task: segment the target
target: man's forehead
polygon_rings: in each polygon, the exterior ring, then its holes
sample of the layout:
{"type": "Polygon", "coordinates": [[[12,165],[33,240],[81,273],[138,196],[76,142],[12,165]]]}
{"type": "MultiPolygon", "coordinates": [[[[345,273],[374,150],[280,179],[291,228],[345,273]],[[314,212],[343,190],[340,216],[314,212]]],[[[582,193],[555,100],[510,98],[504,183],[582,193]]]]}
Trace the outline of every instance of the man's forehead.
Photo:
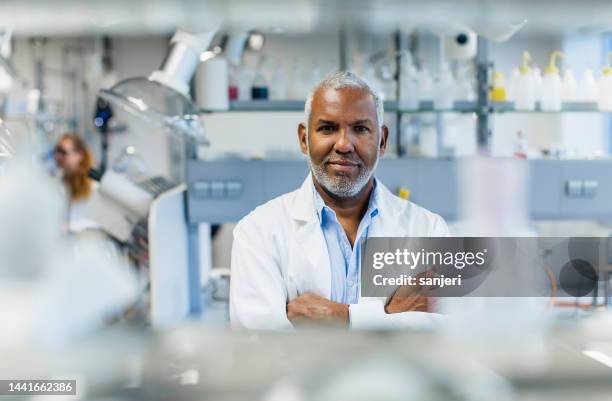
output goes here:
{"type": "Polygon", "coordinates": [[[312,108],[312,115],[313,119],[318,119],[319,115],[336,116],[353,115],[357,115],[361,119],[370,119],[375,120],[376,116],[376,104],[373,95],[369,92],[363,89],[346,87],[341,89],[327,88],[319,88],[315,93],[313,97],[312,108]]]}

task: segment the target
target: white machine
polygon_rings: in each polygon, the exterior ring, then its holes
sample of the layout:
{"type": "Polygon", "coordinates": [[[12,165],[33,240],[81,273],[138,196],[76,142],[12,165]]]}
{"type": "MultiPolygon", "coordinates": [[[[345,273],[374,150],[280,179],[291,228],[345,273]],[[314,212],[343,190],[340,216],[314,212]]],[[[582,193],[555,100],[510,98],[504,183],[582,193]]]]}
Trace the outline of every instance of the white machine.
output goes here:
{"type": "MultiPolygon", "coordinates": [[[[193,34],[178,30],[170,42],[170,49],[161,67],[148,77],[131,78],[120,82],[110,89],[100,91],[100,95],[117,111],[135,119],[146,126],[145,135],[168,140],[159,143],[167,145],[172,160],[169,164],[171,170],[162,173],[149,171],[134,177],[108,169],[101,178],[99,190],[92,202],[90,214],[107,233],[126,245],[136,263],[148,268],[148,277],[150,286],[149,315],[150,323],[157,328],[172,327],[189,316],[192,311],[199,309],[199,269],[191,267],[189,256],[189,239],[185,208],[186,185],[180,183],[184,180],[186,159],[194,146],[207,144],[199,118],[199,113],[189,94],[189,84],[200,61],[200,55],[209,45],[216,31],[193,34]]],[[[160,162],[153,156],[152,161],[160,162]]],[[[155,138],[144,138],[149,141],[155,138]]]]}

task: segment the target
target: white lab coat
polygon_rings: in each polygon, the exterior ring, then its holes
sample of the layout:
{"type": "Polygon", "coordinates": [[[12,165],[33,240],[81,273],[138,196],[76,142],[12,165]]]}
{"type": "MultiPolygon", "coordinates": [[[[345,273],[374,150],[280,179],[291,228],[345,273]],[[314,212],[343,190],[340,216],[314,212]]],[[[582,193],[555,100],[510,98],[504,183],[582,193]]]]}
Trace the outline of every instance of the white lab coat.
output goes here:
{"type": "MultiPolygon", "coordinates": [[[[230,301],[230,318],[233,326],[254,329],[289,329],[293,327],[287,317],[286,306],[289,301],[304,293],[311,292],[329,299],[331,292],[330,262],[324,236],[314,206],[312,178],[310,174],[299,189],[276,198],[258,207],[239,222],[234,231],[231,266],[230,301]]],[[[379,215],[372,222],[369,232],[369,237],[435,237],[448,236],[448,229],[444,220],[438,215],[392,194],[379,180],[377,186],[379,215]]],[[[385,298],[360,298],[358,303],[349,306],[350,324],[352,328],[387,328],[428,325],[437,320],[438,315],[419,312],[388,314],[384,311],[385,298]]]]}
{"type": "Polygon", "coordinates": [[[87,197],[74,201],[75,200],[70,201],[68,213],[68,225],[70,233],[76,233],[87,230],[96,230],[100,229],[100,225],[88,215],[91,204],[99,185],[97,182],[93,182],[92,185],[91,192],[87,197]]]}

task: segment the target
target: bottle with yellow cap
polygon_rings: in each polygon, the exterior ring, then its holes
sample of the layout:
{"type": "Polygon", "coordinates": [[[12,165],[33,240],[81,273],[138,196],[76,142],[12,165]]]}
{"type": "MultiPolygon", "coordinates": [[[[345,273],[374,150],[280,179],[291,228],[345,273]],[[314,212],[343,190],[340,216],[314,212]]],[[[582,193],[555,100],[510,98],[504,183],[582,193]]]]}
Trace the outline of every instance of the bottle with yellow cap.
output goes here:
{"type": "Polygon", "coordinates": [[[559,72],[555,62],[557,58],[563,57],[563,53],[556,51],[551,54],[549,63],[545,70],[542,86],[541,111],[560,111],[562,107],[562,83],[559,72]]]}
{"type": "Polygon", "coordinates": [[[605,67],[602,72],[602,76],[599,81],[599,109],[603,111],[612,111],[612,51],[608,58],[608,66],[605,67]]]}
{"type": "Polygon", "coordinates": [[[530,54],[525,51],[522,58],[522,64],[519,69],[519,74],[513,80],[512,94],[514,99],[516,110],[524,110],[529,111],[535,109],[535,86],[529,65],[530,58],[530,54]]]}
{"type": "Polygon", "coordinates": [[[490,97],[491,101],[496,102],[507,101],[507,96],[506,85],[504,76],[502,72],[497,71],[493,74],[492,87],[490,93],[490,97]]]}

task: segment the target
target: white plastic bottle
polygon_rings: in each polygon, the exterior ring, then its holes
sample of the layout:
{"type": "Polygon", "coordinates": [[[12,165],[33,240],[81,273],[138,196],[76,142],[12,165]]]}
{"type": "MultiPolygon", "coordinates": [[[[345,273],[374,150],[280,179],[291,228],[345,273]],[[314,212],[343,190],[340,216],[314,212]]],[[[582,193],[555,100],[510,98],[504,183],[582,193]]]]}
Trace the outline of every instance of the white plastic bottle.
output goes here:
{"type": "Polygon", "coordinates": [[[494,102],[503,102],[507,101],[507,88],[505,78],[502,72],[497,71],[493,74],[492,87],[490,93],[490,100],[494,102]]]}
{"type": "Polygon", "coordinates": [[[435,86],[434,109],[441,110],[447,110],[452,109],[454,104],[455,80],[448,64],[445,63],[441,65],[440,74],[435,86]]]}
{"type": "Polygon", "coordinates": [[[511,76],[508,82],[507,87],[506,94],[507,100],[512,102],[516,100],[515,99],[516,86],[520,77],[520,73],[519,68],[516,67],[512,69],[511,76]]]}
{"type": "Polygon", "coordinates": [[[476,100],[476,95],[473,80],[465,71],[462,73],[458,74],[455,85],[455,99],[461,101],[467,101],[472,102],[476,100]]]}
{"type": "Polygon", "coordinates": [[[526,159],[528,156],[528,142],[526,138],[521,130],[516,132],[516,137],[514,143],[514,151],[513,155],[517,158],[522,159],[526,159]]]}
{"type": "Polygon", "coordinates": [[[399,107],[403,110],[414,110],[418,109],[419,105],[418,80],[418,72],[409,58],[407,60],[403,60],[400,71],[400,92],[399,107]]]}
{"type": "Polygon", "coordinates": [[[542,83],[541,111],[560,111],[562,104],[562,84],[558,69],[555,63],[556,59],[563,56],[561,52],[556,51],[551,54],[549,64],[545,70],[545,72],[542,83]]]}
{"type": "Polygon", "coordinates": [[[528,65],[530,58],[530,54],[524,51],[522,64],[519,69],[519,74],[513,82],[513,95],[515,103],[515,110],[521,110],[530,111],[535,109],[535,87],[532,72],[528,65]]]}
{"type": "Polygon", "coordinates": [[[599,92],[598,85],[594,76],[593,70],[590,68],[586,68],[584,72],[580,83],[579,90],[579,100],[583,102],[598,102],[599,98],[599,92]]]}
{"type": "Polygon", "coordinates": [[[248,101],[252,100],[251,94],[252,96],[251,86],[253,79],[254,74],[252,73],[244,67],[237,69],[238,95],[238,99],[241,101],[248,101]]]}
{"type": "Polygon", "coordinates": [[[599,109],[603,111],[612,111],[612,67],[605,67],[602,73],[602,76],[599,83],[599,109]]]}
{"type": "Polygon", "coordinates": [[[423,67],[420,72],[419,77],[418,88],[418,92],[419,102],[433,101],[434,97],[434,88],[433,81],[430,74],[428,69],[425,67],[423,67]]]}
{"type": "Polygon", "coordinates": [[[310,71],[308,86],[310,88],[314,87],[322,78],[321,69],[318,62],[314,61],[312,67],[310,71]]]}
{"type": "Polygon", "coordinates": [[[542,89],[543,81],[541,72],[539,67],[535,66],[531,70],[535,94],[535,97],[536,103],[541,102],[542,98],[542,89]]]}
{"type": "Polygon", "coordinates": [[[297,61],[299,60],[294,60],[287,86],[287,99],[292,100],[300,100],[304,99],[302,87],[303,87],[303,73],[302,64],[297,61]]]}
{"type": "MultiPolygon", "coordinates": [[[[603,111],[612,111],[612,66],[609,64],[612,64],[612,59],[607,66],[602,70],[602,76],[599,81],[599,109],[603,111]]],[[[609,55],[612,56],[612,51],[609,55]]]]}
{"type": "Polygon", "coordinates": [[[576,80],[572,69],[566,68],[564,72],[562,86],[562,101],[567,102],[574,102],[578,100],[578,85],[576,80]]]}
{"type": "Polygon", "coordinates": [[[287,75],[279,59],[275,64],[270,82],[270,100],[283,100],[287,99],[288,88],[287,87],[287,75]]]}

